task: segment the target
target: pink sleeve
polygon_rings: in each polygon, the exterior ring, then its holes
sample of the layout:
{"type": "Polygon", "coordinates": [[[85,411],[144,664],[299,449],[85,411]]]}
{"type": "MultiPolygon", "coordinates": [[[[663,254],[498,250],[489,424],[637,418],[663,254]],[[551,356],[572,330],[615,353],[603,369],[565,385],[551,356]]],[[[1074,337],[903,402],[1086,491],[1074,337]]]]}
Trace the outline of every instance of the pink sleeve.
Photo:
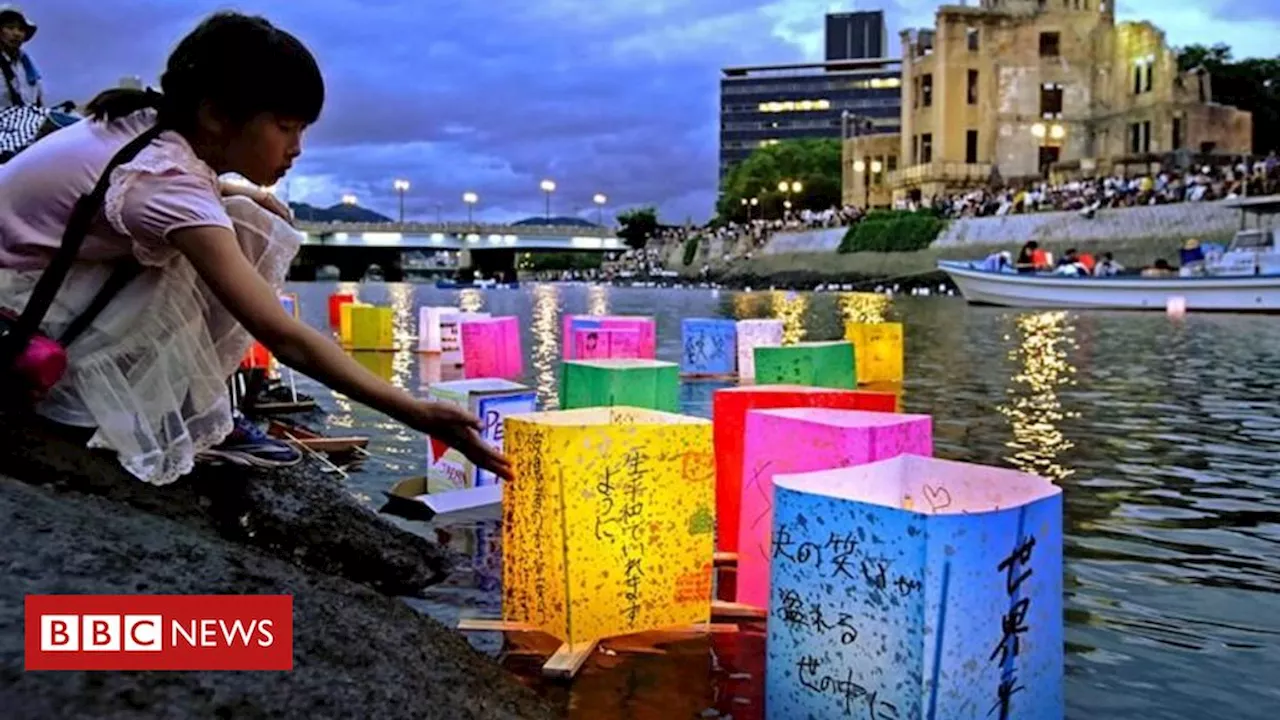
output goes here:
{"type": "Polygon", "coordinates": [[[133,241],[133,252],[141,264],[156,266],[166,264],[179,253],[168,241],[169,234],[178,229],[203,226],[219,226],[234,232],[234,227],[224,208],[218,190],[207,178],[188,173],[172,171],[160,174],[139,174],[133,177],[124,195],[118,218],[119,226],[114,229],[129,235],[133,241]]]}

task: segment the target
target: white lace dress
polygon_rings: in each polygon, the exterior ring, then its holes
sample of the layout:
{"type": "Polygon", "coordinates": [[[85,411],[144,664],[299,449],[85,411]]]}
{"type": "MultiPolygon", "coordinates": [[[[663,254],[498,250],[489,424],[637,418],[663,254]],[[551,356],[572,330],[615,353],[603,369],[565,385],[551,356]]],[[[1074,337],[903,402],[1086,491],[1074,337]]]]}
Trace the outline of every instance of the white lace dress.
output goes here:
{"type": "MultiPolygon", "coordinates": [[[[88,446],[116,452],[123,467],[143,482],[169,484],[192,470],[196,454],[221,442],[233,428],[227,381],[246,353],[252,338],[202,282],[187,259],[161,239],[144,241],[134,235],[140,222],[130,219],[131,188],[142,179],[154,185],[157,178],[193,176],[216,183],[217,179],[184,142],[150,148],[114,172],[104,211],[107,222],[121,236],[132,237],[131,251],[146,269],[109,304],[86,332],[68,349],[70,369],[37,410],[42,416],[68,425],[97,428],[88,446]]],[[[230,198],[223,204],[241,249],[272,286],[281,288],[302,236],[281,220],[245,198],[230,198]]],[[[75,265],[45,320],[44,329],[55,337],[86,307],[113,269],[112,263],[85,262],[75,265]]],[[[0,270],[0,305],[20,311],[39,276],[37,270],[0,270]]],[[[5,189],[5,177],[0,174],[0,190],[5,189]]]]}

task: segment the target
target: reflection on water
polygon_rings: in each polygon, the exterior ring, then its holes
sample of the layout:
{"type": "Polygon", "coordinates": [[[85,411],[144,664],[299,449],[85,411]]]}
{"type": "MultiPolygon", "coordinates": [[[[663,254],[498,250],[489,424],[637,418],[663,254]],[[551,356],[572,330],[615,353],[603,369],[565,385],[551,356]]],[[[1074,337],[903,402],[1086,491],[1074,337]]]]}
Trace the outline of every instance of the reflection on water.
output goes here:
{"type": "Polygon", "coordinates": [[[1063,420],[1079,416],[1063,410],[1058,388],[1072,383],[1076,370],[1068,359],[1068,352],[1075,349],[1074,329],[1067,312],[1023,313],[1012,318],[1015,328],[1015,337],[1005,336],[1005,341],[1014,340],[1015,346],[1008,354],[1009,359],[1019,365],[1007,389],[1008,401],[997,408],[1008,419],[1014,437],[1006,444],[1014,453],[1005,459],[1014,467],[1055,480],[1062,480],[1074,472],[1055,461],[1061,454],[1075,446],[1065,436],[1059,426],[1063,420]]]}
{"type": "Polygon", "coordinates": [[[479,312],[483,310],[484,306],[485,295],[481,290],[470,288],[458,290],[457,306],[464,312],[479,312]]]}
{"type": "Polygon", "coordinates": [[[806,333],[804,315],[808,305],[808,296],[794,292],[772,291],[770,295],[771,311],[774,318],[783,321],[783,345],[789,345],[798,343],[805,339],[806,333]]]}
{"type": "Polygon", "coordinates": [[[878,324],[886,322],[891,303],[891,299],[886,295],[871,293],[850,293],[838,294],[838,302],[843,320],[847,323],[878,324]]]}
{"type": "Polygon", "coordinates": [[[559,341],[560,321],[559,286],[552,284],[541,284],[533,287],[532,317],[531,328],[533,341],[531,350],[533,371],[535,376],[534,385],[539,400],[546,410],[558,409],[558,370],[561,357],[559,341]]]}
{"type": "Polygon", "coordinates": [[[602,316],[609,314],[609,288],[598,285],[591,285],[587,287],[587,315],[602,316]]]}
{"type": "MultiPolygon", "coordinates": [[[[1064,493],[1067,718],[1271,719],[1280,700],[1280,473],[1280,325],[1270,318],[1191,315],[1175,326],[1161,313],[1050,313],[971,308],[956,300],[908,298],[886,301],[879,313],[905,323],[907,411],[933,415],[935,448],[940,457],[1041,472],[1059,483],[1064,493]]],[[[763,719],[764,640],[756,631],[594,656],[573,684],[544,685],[537,670],[551,649],[526,647],[529,637],[480,633],[468,639],[483,652],[499,657],[569,717],[682,719],[698,707],[705,718],[763,719]]],[[[798,339],[841,338],[845,318],[874,312],[880,301],[830,294],[743,293],[537,285],[514,291],[443,291],[425,285],[414,288],[413,305],[466,305],[520,318],[529,359],[525,379],[547,407],[555,407],[561,318],[603,306],[611,314],[653,316],[657,321],[659,359],[679,362],[682,317],[782,317],[798,339]]],[[[425,473],[426,440],[300,376],[297,389],[315,396],[327,412],[328,429],[344,425],[371,436],[371,456],[346,481],[356,497],[378,498],[395,480],[425,473]]],[[[443,622],[455,622],[460,613],[500,615],[497,528],[451,528],[457,543],[473,560],[419,605],[443,622]]],[[[296,284],[304,320],[325,328],[329,284],[296,284]]],[[[686,383],[681,390],[683,412],[706,417],[717,383],[686,383]]],[[[359,287],[363,302],[393,304],[392,286],[374,284],[359,287]]],[[[423,380],[450,373],[424,355],[407,355],[423,380]]],[[[411,531],[434,535],[419,523],[399,522],[411,531]]],[[[396,353],[390,373],[396,378],[403,355],[396,353]]]]}

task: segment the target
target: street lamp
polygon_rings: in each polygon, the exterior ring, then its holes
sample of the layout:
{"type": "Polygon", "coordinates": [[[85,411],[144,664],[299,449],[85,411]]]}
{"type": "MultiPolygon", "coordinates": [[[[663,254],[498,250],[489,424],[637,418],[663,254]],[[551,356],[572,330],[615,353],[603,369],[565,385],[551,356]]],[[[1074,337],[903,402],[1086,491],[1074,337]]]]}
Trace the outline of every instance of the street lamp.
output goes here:
{"type": "Polygon", "coordinates": [[[607,201],[607,196],[602,193],[596,193],[593,197],[593,201],[597,206],[597,224],[603,227],[603,207],[607,201]]]}
{"type": "Polygon", "coordinates": [[[353,194],[348,193],[341,196],[341,201],[343,205],[353,206],[357,204],[357,197],[353,194]]]}
{"type": "Polygon", "coordinates": [[[556,189],[556,183],[548,178],[541,181],[540,186],[541,190],[546,194],[546,218],[550,220],[551,214],[551,195],[556,189]]]}
{"type": "Polygon", "coordinates": [[[468,224],[473,224],[473,210],[474,206],[478,201],[478,195],[474,192],[468,191],[463,194],[462,199],[467,206],[468,210],[468,224]]]}
{"type": "Polygon", "coordinates": [[[779,192],[786,193],[786,198],[783,206],[789,211],[791,207],[791,193],[799,194],[802,190],[804,185],[799,181],[790,181],[784,180],[779,182],[778,187],[779,192]]]}
{"type": "Polygon", "coordinates": [[[399,195],[399,220],[400,224],[404,224],[404,205],[405,193],[409,190],[410,186],[409,181],[401,179],[394,180],[394,187],[399,195]]]}

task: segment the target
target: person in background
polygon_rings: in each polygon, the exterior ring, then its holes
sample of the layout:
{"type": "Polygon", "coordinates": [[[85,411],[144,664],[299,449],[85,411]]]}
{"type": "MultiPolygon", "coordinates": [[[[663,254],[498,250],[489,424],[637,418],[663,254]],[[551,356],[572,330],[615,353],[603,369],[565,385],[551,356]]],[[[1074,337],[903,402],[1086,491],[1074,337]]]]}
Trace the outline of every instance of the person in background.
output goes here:
{"type": "Polygon", "coordinates": [[[1205,257],[1198,240],[1193,238],[1186,241],[1183,248],[1180,252],[1180,269],[1179,274],[1184,277],[1204,274],[1205,268],[1205,257]]]}
{"type": "Polygon", "coordinates": [[[1098,263],[1094,272],[1095,276],[1102,277],[1110,277],[1119,275],[1124,269],[1122,265],[1115,261],[1111,252],[1107,252],[1102,255],[1102,260],[1098,263]]]}
{"type": "Polygon", "coordinates": [[[1034,241],[1028,241],[1020,250],[1015,266],[1018,273],[1034,273],[1037,269],[1036,258],[1039,251],[1038,243],[1034,241]]]}
{"type": "Polygon", "coordinates": [[[0,72],[3,76],[4,87],[0,89],[0,111],[13,107],[42,106],[44,102],[41,77],[29,55],[22,48],[36,33],[37,29],[18,8],[10,5],[0,5],[0,72]]]}

